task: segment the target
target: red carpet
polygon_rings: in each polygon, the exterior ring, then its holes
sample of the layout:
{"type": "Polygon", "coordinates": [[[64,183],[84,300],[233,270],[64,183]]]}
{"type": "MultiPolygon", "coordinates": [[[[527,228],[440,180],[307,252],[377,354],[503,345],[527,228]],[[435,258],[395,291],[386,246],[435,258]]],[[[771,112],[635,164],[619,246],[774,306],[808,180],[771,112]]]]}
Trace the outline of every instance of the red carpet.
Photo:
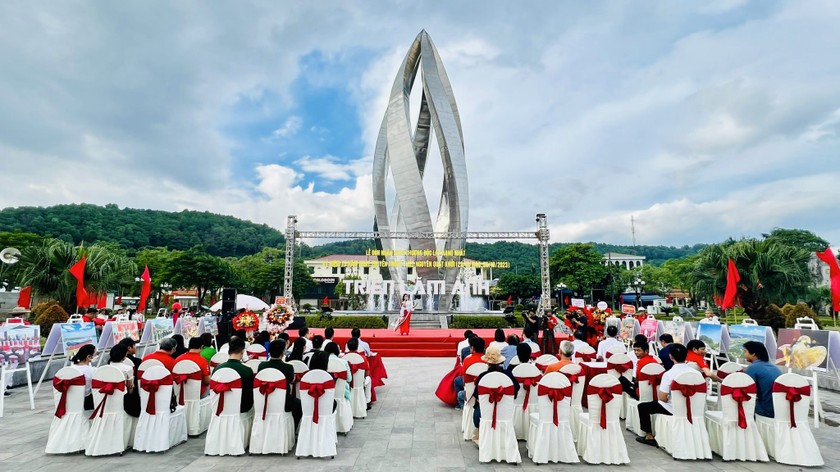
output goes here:
{"type": "MultiPolygon", "coordinates": [[[[457,344],[463,340],[464,329],[416,329],[406,336],[387,329],[362,329],[361,339],[369,343],[372,351],[376,352],[383,357],[455,357],[457,344]]],[[[343,348],[350,337],[350,329],[336,329],[333,339],[343,348]]],[[[472,331],[485,339],[488,343],[493,340],[495,329],[478,329],[472,331]]],[[[507,329],[506,335],[517,334],[521,337],[522,329],[507,329]]],[[[315,328],[310,330],[315,334],[323,335],[323,329],[315,328]]],[[[296,333],[290,333],[293,340],[296,333]]]]}

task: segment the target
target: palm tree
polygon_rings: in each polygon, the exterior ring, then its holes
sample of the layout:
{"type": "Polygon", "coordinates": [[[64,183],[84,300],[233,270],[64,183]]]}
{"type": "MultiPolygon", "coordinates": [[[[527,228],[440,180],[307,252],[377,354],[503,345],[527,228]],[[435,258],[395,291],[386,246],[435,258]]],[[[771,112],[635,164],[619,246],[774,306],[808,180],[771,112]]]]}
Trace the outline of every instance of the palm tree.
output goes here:
{"type": "Polygon", "coordinates": [[[748,314],[757,319],[764,319],[766,310],[770,304],[783,305],[787,303],[795,303],[806,291],[811,282],[812,276],[806,267],[811,254],[804,249],[768,240],[745,239],[738,241],[730,241],[706,247],[700,252],[692,275],[697,295],[710,301],[723,295],[726,289],[728,258],[732,259],[738,269],[740,280],[737,293],[741,304],[748,314]]]}
{"type": "Polygon", "coordinates": [[[86,254],[87,258],[85,274],[85,285],[88,292],[102,293],[110,289],[116,289],[122,281],[132,280],[137,270],[136,265],[116,248],[107,244],[94,244],[90,246],[74,246],[70,243],[56,239],[46,239],[41,244],[28,246],[23,249],[18,263],[20,267],[19,278],[21,285],[31,285],[36,296],[58,301],[61,305],[72,310],[75,300],[76,280],[67,270],[86,254]]]}

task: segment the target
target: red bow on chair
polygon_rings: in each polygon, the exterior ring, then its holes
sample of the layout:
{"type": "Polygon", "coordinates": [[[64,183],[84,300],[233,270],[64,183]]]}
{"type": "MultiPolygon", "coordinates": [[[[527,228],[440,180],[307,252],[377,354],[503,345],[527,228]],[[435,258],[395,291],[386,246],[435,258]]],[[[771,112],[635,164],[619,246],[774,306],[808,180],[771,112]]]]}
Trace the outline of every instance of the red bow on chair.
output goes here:
{"type": "Polygon", "coordinates": [[[219,363],[211,361],[209,363],[209,367],[212,369],[218,366],[219,364],[219,363]]]}
{"type": "Polygon", "coordinates": [[[67,392],[71,386],[85,386],[85,376],[81,374],[81,376],[63,379],[56,377],[53,378],[53,388],[62,393],[55,412],[55,417],[62,418],[66,413],[66,398],[67,392]]]}
{"type": "Polygon", "coordinates": [[[594,353],[576,353],[576,357],[581,359],[582,362],[589,362],[594,361],[596,357],[596,353],[592,352],[594,353]]]}
{"type": "Polygon", "coordinates": [[[249,358],[252,359],[256,359],[267,358],[267,353],[266,351],[262,351],[260,352],[249,352],[247,353],[249,358]]]}
{"type": "Polygon", "coordinates": [[[633,365],[631,360],[621,364],[615,363],[608,363],[608,367],[617,371],[621,375],[628,371],[632,369],[633,365]]]}
{"type": "Polygon", "coordinates": [[[656,398],[656,393],[663,374],[662,373],[656,374],[649,374],[642,372],[640,372],[637,378],[637,382],[647,381],[649,382],[654,392],[654,398],[656,398]]]}
{"type": "Polygon", "coordinates": [[[174,383],[180,386],[179,391],[179,404],[183,406],[185,403],[185,389],[187,380],[196,380],[200,381],[203,380],[203,373],[199,370],[194,372],[186,374],[173,374],[172,378],[174,383]]]}
{"type": "Polygon", "coordinates": [[[693,419],[691,407],[691,397],[695,394],[702,393],[706,393],[707,389],[706,383],[690,385],[680,384],[674,381],[671,386],[672,391],[675,390],[680,392],[685,397],[687,417],[688,421],[693,424],[693,419]]]}
{"type": "Polygon", "coordinates": [[[103,416],[105,407],[108,397],[118,390],[124,392],[126,388],[126,385],[125,381],[113,382],[107,382],[95,379],[92,379],[92,389],[96,389],[104,395],[100,403],[96,407],[89,419],[94,419],[98,414],[101,418],[103,416]]]}
{"type": "Polygon", "coordinates": [[[335,383],[332,379],[323,383],[316,383],[300,382],[300,389],[303,391],[307,391],[310,396],[313,397],[314,401],[313,422],[317,424],[319,420],[319,398],[329,389],[335,389],[335,383]]]}
{"type": "Polygon", "coordinates": [[[580,378],[585,376],[585,375],[582,369],[581,372],[577,373],[578,374],[566,373],[561,371],[560,373],[566,376],[567,378],[573,385],[577,383],[579,379],[580,378]]]}
{"type": "Polygon", "coordinates": [[[621,384],[617,384],[611,387],[597,387],[591,385],[587,386],[586,393],[588,395],[598,395],[601,400],[600,421],[600,426],[605,430],[607,426],[607,414],[606,416],[607,403],[612,400],[614,396],[623,394],[621,384]]]}
{"type": "Polygon", "coordinates": [[[604,359],[605,361],[610,360],[608,359],[614,355],[614,353],[607,351],[604,355],[604,359]]]}
{"type": "Polygon", "coordinates": [[[557,404],[565,398],[567,397],[571,397],[572,393],[572,386],[557,388],[553,388],[542,385],[539,385],[537,392],[538,396],[542,396],[547,395],[553,403],[553,421],[556,426],[559,425],[559,420],[557,408],[557,404]]]}
{"type": "Polygon", "coordinates": [[[264,407],[262,415],[262,419],[265,420],[269,396],[276,390],[281,390],[285,391],[287,387],[287,384],[285,379],[278,380],[269,382],[254,378],[254,388],[258,389],[260,393],[264,396],[264,407]]]}
{"type": "Polygon", "coordinates": [[[226,383],[214,381],[211,378],[210,385],[210,389],[219,395],[219,400],[217,405],[216,416],[220,415],[224,408],[224,404],[225,394],[235,388],[242,388],[242,383],[240,378],[226,383]]]}
{"type": "Polygon", "coordinates": [[[474,383],[477,378],[477,376],[467,374],[465,375],[464,376],[464,383],[466,384],[470,383],[474,383]]]}
{"type": "Polygon", "coordinates": [[[531,387],[538,384],[542,376],[537,376],[533,377],[525,377],[521,378],[516,376],[517,381],[521,384],[521,386],[525,391],[525,396],[523,404],[523,411],[526,411],[528,407],[531,387]]]}
{"type": "Polygon", "coordinates": [[[346,381],[348,380],[348,376],[347,371],[339,371],[337,372],[330,372],[336,380],[337,379],[341,379],[346,381]]]}
{"type": "Polygon", "coordinates": [[[795,403],[801,401],[803,395],[807,396],[811,396],[811,389],[810,385],[799,387],[786,386],[778,383],[774,383],[772,389],[772,393],[785,393],[789,403],[790,413],[790,424],[792,428],[797,428],[796,424],[794,410],[795,403]]]}
{"type": "Polygon", "coordinates": [[[496,427],[497,410],[498,402],[501,401],[504,396],[513,396],[515,392],[514,386],[513,385],[506,387],[493,387],[495,388],[478,386],[478,395],[482,395],[487,394],[489,402],[493,404],[492,428],[495,429],[496,427]]]}
{"type": "Polygon", "coordinates": [[[716,371],[716,375],[717,375],[719,379],[723,380],[724,379],[729,375],[731,374],[730,372],[722,371],[723,370],[720,370],[716,371]]]}
{"type": "Polygon", "coordinates": [[[156,415],[156,403],[155,398],[160,386],[169,385],[171,386],[173,382],[171,375],[168,375],[160,379],[148,380],[140,379],[140,387],[149,393],[146,411],[149,415],[156,415]]]}
{"type": "Polygon", "coordinates": [[[756,384],[752,384],[744,387],[734,387],[723,385],[720,386],[720,395],[731,395],[733,400],[737,402],[738,410],[738,424],[741,429],[747,429],[747,422],[745,413],[743,403],[750,400],[750,394],[757,394],[757,389],[756,384]]]}

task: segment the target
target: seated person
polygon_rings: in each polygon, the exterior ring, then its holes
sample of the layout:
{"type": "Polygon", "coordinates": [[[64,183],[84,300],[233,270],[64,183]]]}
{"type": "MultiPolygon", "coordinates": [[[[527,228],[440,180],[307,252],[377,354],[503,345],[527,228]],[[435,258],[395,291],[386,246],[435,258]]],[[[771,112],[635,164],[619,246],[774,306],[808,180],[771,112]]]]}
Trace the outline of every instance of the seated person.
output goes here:
{"type": "Polygon", "coordinates": [[[670,345],[674,343],[673,335],[667,333],[663,333],[659,338],[660,345],[659,354],[658,354],[661,362],[666,371],[671,369],[673,365],[670,355],[670,345]]]}
{"type": "Polygon", "coordinates": [[[615,325],[609,325],[605,330],[606,338],[599,342],[597,349],[597,360],[606,360],[606,355],[610,348],[617,346],[623,346],[623,343],[617,339],[618,329],[615,325]]]}
{"type": "Polygon", "coordinates": [[[110,356],[109,365],[115,367],[121,371],[125,377],[126,383],[126,393],[123,399],[124,405],[124,411],[131,416],[136,418],[140,416],[140,403],[139,390],[135,388],[136,382],[136,377],[135,372],[132,366],[125,362],[127,354],[127,347],[122,344],[115,344],[110,351],[110,356]]]}
{"type": "MultiPolygon", "coordinates": [[[[632,344],[630,345],[631,349],[627,354],[633,364],[634,371],[635,370],[638,359],[635,348],[636,343],[641,342],[648,343],[647,337],[643,334],[638,334],[634,336],[632,344]]],[[[645,352],[649,352],[649,346],[648,348],[645,352]]]]}
{"type": "Polygon", "coordinates": [[[86,344],[81,347],[71,359],[73,366],[79,370],[85,377],[84,402],[84,410],[92,410],[95,408],[91,391],[92,377],[95,369],[91,364],[95,355],[96,347],[92,344],[86,344]]]}
{"type": "MultiPolygon", "coordinates": [[[[334,342],[325,343],[324,352],[330,353],[330,359],[334,358],[339,360],[344,365],[347,375],[347,382],[345,382],[345,391],[343,394],[346,400],[350,401],[351,397],[351,386],[352,380],[350,367],[348,362],[341,358],[341,354],[339,346],[334,342]]],[[[341,396],[341,391],[336,394],[341,396]]]]}
{"type": "Polygon", "coordinates": [[[469,339],[473,336],[473,332],[470,330],[466,330],[464,333],[464,339],[457,344],[456,350],[456,354],[461,361],[462,361],[465,356],[461,354],[466,348],[468,352],[469,344],[469,339]]]}
{"type": "Polygon", "coordinates": [[[494,334],[494,341],[490,342],[489,347],[497,347],[500,351],[504,349],[507,345],[505,334],[503,329],[497,328],[494,334]]]}
{"type": "Polygon", "coordinates": [[[698,339],[694,339],[689,341],[687,345],[688,352],[687,354],[686,363],[696,365],[699,370],[707,377],[719,382],[720,378],[710,369],[705,359],[706,346],[704,342],[698,339]]]}
{"type": "Polygon", "coordinates": [[[520,342],[519,337],[514,334],[508,336],[507,341],[507,345],[501,349],[501,353],[504,358],[505,356],[504,368],[508,369],[511,360],[516,356],[517,348],[520,342]]]}
{"type": "MultiPolygon", "coordinates": [[[[481,415],[480,409],[478,406],[478,397],[479,399],[478,386],[482,378],[489,373],[494,372],[499,372],[505,374],[512,380],[514,389],[514,396],[519,393],[520,386],[518,382],[511,372],[503,368],[504,359],[501,355],[500,350],[496,347],[488,347],[482,359],[488,366],[488,370],[480,374],[476,379],[476,388],[473,393],[473,396],[476,400],[476,407],[473,414],[474,426],[479,427],[481,415]]],[[[478,436],[474,436],[473,441],[478,442],[478,436]]],[[[520,346],[525,345],[522,342],[520,346]]]]}
{"type": "MultiPolygon", "coordinates": [[[[351,338],[357,340],[358,344],[358,349],[363,352],[365,356],[370,356],[372,355],[369,344],[361,339],[361,331],[357,328],[353,328],[351,331],[351,338]]],[[[349,345],[345,347],[345,352],[350,352],[349,345]]]]}
{"type": "Polygon", "coordinates": [[[209,363],[201,354],[203,343],[202,339],[198,337],[189,339],[188,347],[188,351],[179,356],[176,360],[176,362],[183,360],[190,360],[197,364],[202,373],[202,381],[201,396],[205,396],[208,392],[208,388],[210,380],[210,370],[209,363]]]}
{"type": "Polygon", "coordinates": [[[525,327],[523,330],[523,337],[520,345],[525,344],[529,346],[532,354],[536,352],[541,352],[539,345],[532,339],[536,337],[533,330],[529,327],[525,327]]]}
{"type": "Polygon", "coordinates": [[[293,360],[303,361],[306,349],[306,345],[307,339],[300,337],[293,342],[291,352],[287,356],[286,361],[289,362],[293,360]]]}
{"type": "Polygon", "coordinates": [[[136,345],[137,343],[132,337],[127,337],[122,339],[119,343],[125,345],[127,349],[127,355],[124,361],[127,365],[131,365],[133,368],[136,376],[140,363],[141,365],[141,360],[136,357],[135,355],[137,351],[136,345]]]}
{"type": "Polygon", "coordinates": [[[364,386],[365,397],[367,405],[367,409],[371,410],[371,388],[370,367],[366,356],[363,351],[360,350],[358,342],[358,338],[351,337],[348,341],[346,346],[349,351],[361,355],[364,361],[360,368],[365,369],[364,386]]]}
{"type": "Polygon", "coordinates": [[[574,354],[574,345],[571,341],[563,340],[560,344],[557,357],[559,358],[559,361],[546,367],[544,374],[547,374],[551,372],[559,372],[562,367],[573,363],[572,358],[574,354]]]}
{"type": "Polygon", "coordinates": [[[296,427],[302,417],[302,413],[300,400],[295,397],[294,390],[294,367],[283,360],[285,352],[285,342],[279,338],[269,343],[268,356],[268,360],[261,362],[258,367],[258,372],[269,368],[278,370],[282,373],[286,380],[286,396],[285,411],[292,413],[296,427]]]}
{"type": "Polygon", "coordinates": [[[232,336],[228,344],[229,348],[228,350],[229,360],[217,366],[213,371],[214,373],[224,368],[229,368],[235,370],[241,376],[242,391],[240,408],[240,412],[245,413],[251,411],[253,404],[253,384],[254,374],[252,369],[241,362],[245,349],[245,340],[237,336],[232,336]]]}
{"type": "Polygon", "coordinates": [[[461,348],[460,355],[460,360],[462,365],[466,358],[472,353],[471,348],[470,339],[478,336],[469,330],[468,338],[466,339],[467,343],[465,347],[461,348]]]}
{"type": "Polygon", "coordinates": [[[746,359],[750,364],[745,373],[751,377],[755,382],[757,387],[757,395],[755,407],[755,414],[765,417],[774,418],[774,409],[772,397],[772,385],[781,374],[780,369],[775,365],[769,362],[769,354],[764,344],[756,341],[749,341],[743,344],[746,359]]]}
{"type": "Polygon", "coordinates": [[[160,361],[167,369],[171,373],[174,367],[175,360],[172,356],[178,346],[175,340],[171,338],[164,338],[159,343],[159,349],[143,357],[143,361],[154,359],[160,361]]]}
{"type": "Polygon", "coordinates": [[[458,403],[455,409],[462,410],[465,402],[464,379],[467,370],[471,365],[484,362],[482,359],[485,349],[485,340],[476,335],[472,335],[469,340],[469,347],[470,353],[463,361],[460,374],[454,381],[458,403]]]}
{"type": "Polygon", "coordinates": [[[643,367],[651,363],[657,363],[656,359],[649,354],[649,344],[645,335],[640,335],[644,339],[637,339],[633,346],[634,357],[637,359],[635,370],[635,380],[632,382],[622,375],[618,379],[622,386],[623,391],[628,394],[631,398],[639,400],[638,385],[638,379],[643,367]]]}
{"type": "Polygon", "coordinates": [[[213,336],[211,333],[205,332],[200,337],[202,344],[201,356],[205,358],[209,362],[216,353],[217,352],[213,345],[213,336]]]}
{"type": "Polygon", "coordinates": [[[695,370],[685,362],[687,354],[686,347],[678,343],[670,344],[669,354],[673,363],[672,368],[664,373],[659,386],[658,399],[650,402],[639,403],[638,407],[640,428],[646,435],[635,438],[638,442],[656,447],[658,445],[652,433],[652,415],[657,414],[672,415],[671,385],[676,377],[685,372],[695,370]]]}
{"type": "MultiPolygon", "coordinates": [[[[586,343],[587,335],[584,329],[576,329],[573,333],[574,340],[572,342],[576,354],[579,350],[588,348],[590,344],[586,343]]],[[[573,356],[573,360],[575,359],[573,356]]]]}

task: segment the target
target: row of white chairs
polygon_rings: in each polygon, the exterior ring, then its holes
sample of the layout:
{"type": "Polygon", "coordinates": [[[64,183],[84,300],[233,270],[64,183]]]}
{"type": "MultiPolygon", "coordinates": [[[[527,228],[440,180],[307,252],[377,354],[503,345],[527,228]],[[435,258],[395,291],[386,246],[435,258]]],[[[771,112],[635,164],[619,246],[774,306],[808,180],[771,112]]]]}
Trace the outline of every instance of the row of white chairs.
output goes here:
{"type": "MultiPolygon", "coordinates": [[[[219,369],[211,378],[211,394],[201,398],[202,373],[198,365],[188,360],[178,361],[172,374],[157,360],[148,360],[139,365],[141,416],[135,419],[123,411],[123,397],[126,393],[125,377],[117,367],[103,366],[95,371],[92,384],[94,401],[97,407],[92,415],[84,410],[84,375],[75,367],[65,367],[57,373],[53,382],[56,410],[46,448],[46,453],[72,453],[84,450],[87,455],[122,454],[127,448],[148,452],[161,452],[187,440],[187,435],[196,436],[208,431],[204,452],[209,455],[238,455],[248,451],[255,454],[288,453],[295,444],[294,421],[285,409],[286,379],[277,369],[266,369],[256,374],[254,390],[254,410],[240,415],[241,379],[234,369],[219,369]],[[178,404],[174,412],[169,411],[173,392],[178,404]]],[[[305,364],[295,365],[295,391],[301,400],[303,413],[295,455],[322,457],[335,455],[336,432],[347,433],[352,428],[354,417],[366,417],[364,358],[355,353],[349,353],[343,357],[351,366],[351,379],[342,361],[330,359],[327,372],[316,370],[304,372],[305,364]],[[353,383],[350,403],[344,398],[345,384],[348,380],[353,383]],[[335,414],[332,408],[334,399],[336,404],[335,414]]]]}
{"type": "MultiPolygon", "coordinates": [[[[632,372],[625,365],[631,360],[622,353],[616,353],[607,361],[608,373],[594,376],[584,392],[585,366],[574,364],[563,366],[558,373],[543,374],[539,365],[546,366],[552,363],[545,357],[532,364],[517,365],[512,372],[521,385],[520,394],[513,398],[512,384],[506,375],[493,373],[482,378],[482,385],[475,387],[474,380],[488,368],[485,364],[475,364],[466,371],[465,390],[468,400],[463,411],[462,426],[465,441],[479,432],[479,460],[486,463],[493,460],[517,463],[521,461],[516,440],[526,439],[528,454],[535,463],[558,462],[575,463],[581,457],[586,462],[596,464],[621,464],[630,462],[620,424],[623,409],[627,417],[626,428],[643,435],[638,428],[638,403],[653,400],[664,369],[658,364],[648,364],[643,368],[639,386],[640,399],[636,400],[623,393],[617,377],[632,372]],[[482,409],[480,426],[476,432],[473,422],[474,402],[471,397],[475,388],[480,388],[478,406],[482,409]],[[586,412],[581,405],[585,394],[589,408],[586,412]],[[495,417],[496,427],[486,422],[495,417]]],[[[772,456],[779,463],[803,466],[822,465],[823,461],[807,420],[811,395],[807,380],[796,374],[784,374],[776,380],[773,396],[775,418],[766,418],[754,415],[756,397],[755,384],[750,377],[733,369],[733,373],[726,375],[720,387],[721,411],[706,411],[707,382],[699,372],[686,372],[677,377],[672,388],[673,416],[656,415],[653,425],[659,445],[676,459],[711,459],[713,451],[725,460],[766,461],[772,456]]]]}

